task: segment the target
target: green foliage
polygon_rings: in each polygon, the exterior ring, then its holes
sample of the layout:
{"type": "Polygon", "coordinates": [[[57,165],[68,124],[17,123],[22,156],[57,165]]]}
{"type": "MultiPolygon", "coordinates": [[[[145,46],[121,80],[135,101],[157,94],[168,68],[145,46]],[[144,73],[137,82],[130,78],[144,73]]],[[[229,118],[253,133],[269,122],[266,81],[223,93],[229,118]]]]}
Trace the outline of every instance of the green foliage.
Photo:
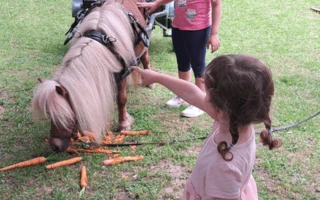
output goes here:
{"type": "MultiPolygon", "coordinates": [[[[265,1],[243,0],[245,1],[223,1],[223,14],[219,35],[222,45],[216,53],[207,53],[207,62],[218,55],[236,53],[250,54],[263,60],[272,70],[276,89],[272,109],[272,118],[273,126],[282,126],[303,120],[319,110],[320,94],[320,47],[319,38],[320,26],[319,21],[320,15],[310,10],[311,6],[320,6],[318,1],[313,0],[265,1]]],[[[71,1],[18,0],[8,1],[1,0],[0,13],[0,25],[3,29],[0,33],[0,106],[6,110],[0,117],[0,168],[37,156],[50,156],[52,152],[44,140],[48,135],[50,124],[47,120],[42,123],[34,123],[31,118],[30,107],[33,90],[37,83],[37,78],[52,78],[69,46],[64,46],[65,34],[73,20],[71,16],[71,1]]],[[[184,182],[190,174],[202,144],[203,140],[192,140],[187,142],[179,142],[162,145],[140,145],[135,152],[128,147],[114,148],[121,151],[121,155],[144,155],[144,160],[107,167],[102,166],[102,161],[109,157],[104,155],[81,154],[84,159],[81,163],[53,170],[45,170],[45,165],[17,169],[0,173],[0,199],[78,199],[80,190],[79,181],[79,171],[82,164],[86,165],[89,181],[89,186],[79,199],[173,199],[181,197],[184,182]]],[[[295,128],[274,133],[274,137],[282,138],[283,144],[282,148],[271,151],[261,145],[257,139],[257,157],[253,175],[257,182],[260,199],[320,199],[320,180],[320,146],[319,116],[295,128]]],[[[126,137],[126,142],[170,142],[206,136],[209,132],[212,121],[207,115],[194,119],[186,119],[179,116],[183,108],[169,109],[163,105],[173,94],[158,84],[154,90],[139,87],[132,89],[128,95],[128,111],[135,118],[134,130],[152,130],[149,136],[126,137]]],[[[172,50],[171,38],[162,38],[162,31],[157,25],[151,36],[150,56],[152,68],[161,72],[177,76],[175,56],[172,50]]],[[[62,153],[51,156],[49,163],[67,158],[68,154],[62,153]]]]}

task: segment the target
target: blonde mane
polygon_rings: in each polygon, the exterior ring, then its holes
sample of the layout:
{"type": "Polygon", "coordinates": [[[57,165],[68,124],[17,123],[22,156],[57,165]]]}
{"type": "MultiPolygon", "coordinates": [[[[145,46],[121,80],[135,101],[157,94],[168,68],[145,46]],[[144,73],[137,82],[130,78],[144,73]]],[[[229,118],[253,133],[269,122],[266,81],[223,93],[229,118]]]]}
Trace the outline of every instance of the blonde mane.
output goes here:
{"type": "MultiPolygon", "coordinates": [[[[113,74],[122,71],[122,66],[118,59],[107,47],[96,41],[90,38],[84,37],[74,38],[70,48],[64,57],[62,65],[56,73],[53,80],[43,82],[35,89],[33,101],[33,109],[35,116],[39,115],[51,118],[54,123],[68,129],[68,123],[73,122],[75,116],[81,130],[89,130],[96,134],[96,138],[97,142],[101,141],[103,135],[106,129],[106,122],[113,119],[114,102],[116,95],[116,83],[113,74]],[[72,109],[68,102],[55,91],[55,86],[61,86],[67,90],[72,109]]],[[[83,20],[77,31],[83,35],[87,30],[97,30],[109,36],[116,38],[116,42],[113,42],[114,50],[120,54],[124,60],[127,66],[135,59],[134,45],[134,35],[128,17],[125,13],[121,4],[113,2],[107,2],[101,7],[94,8],[83,20]]]]}

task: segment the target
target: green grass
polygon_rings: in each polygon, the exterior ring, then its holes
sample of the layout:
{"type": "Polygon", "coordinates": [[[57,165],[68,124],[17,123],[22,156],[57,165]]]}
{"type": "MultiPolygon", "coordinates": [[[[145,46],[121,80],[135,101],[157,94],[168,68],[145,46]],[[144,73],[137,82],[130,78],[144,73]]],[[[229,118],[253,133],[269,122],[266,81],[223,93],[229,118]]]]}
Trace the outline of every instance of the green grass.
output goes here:
{"type": "MultiPolygon", "coordinates": [[[[223,14],[220,30],[221,47],[216,53],[207,55],[208,62],[217,55],[233,53],[249,54],[262,59],[272,70],[276,89],[271,113],[274,126],[283,126],[305,119],[320,109],[320,15],[310,10],[311,6],[320,7],[319,2],[314,0],[265,1],[259,0],[229,1],[223,1],[223,14]]],[[[44,140],[48,135],[50,122],[34,123],[31,118],[30,107],[33,90],[37,83],[37,77],[51,78],[60,63],[69,46],[64,46],[65,34],[73,20],[71,13],[71,1],[18,0],[8,1],[0,0],[0,25],[2,29],[0,33],[0,104],[6,111],[0,115],[0,167],[9,165],[38,156],[50,156],[52,152],[44,140]]],[[[202,140],[162,145],[142,145],[134,152],[128,147],[118,147],[122,155],[145,155],[143,160],[104,168],[101,163],[108,156],[80,154],[85,159],[80,164],[49,171],[42,165],[0,173],[0,199],[79,199],[79,172],[81,164],[87,165],[89,180],[89,187],[80,199],[175,199],[181,197],[183,186],[193,167],[203,141],[202,140]]],[[[317,117],[297,127],[273,134],[282,139],[283,145],[280,149],[271,151],[261,146],[257,138],[257,156],[253,174],[257,182],[260,199],[320,199],[320,123],[317,117]]],[[[208,135],[212,121],[207,115],[192,119],[179,118],[179,114],[184,108],[172,109],[167,108],[163,105],[173,94],[158,84],[155,89],[137,88],[131,90],[129,94],[128,111],[135,119],[134,130],[151,129],[150,136],[128,137],[126,141],[151,142],[162,142],[189,139],[208,135]]],[[[152,33],[150,52],[152,66],[155,70],[177,76],[175,60],[175,56],[172,51],[171,38],[164,38],[158,26],[152,33]]],[[[69,158],[67,153],[53,155],[50,162],[69,158]]]]}

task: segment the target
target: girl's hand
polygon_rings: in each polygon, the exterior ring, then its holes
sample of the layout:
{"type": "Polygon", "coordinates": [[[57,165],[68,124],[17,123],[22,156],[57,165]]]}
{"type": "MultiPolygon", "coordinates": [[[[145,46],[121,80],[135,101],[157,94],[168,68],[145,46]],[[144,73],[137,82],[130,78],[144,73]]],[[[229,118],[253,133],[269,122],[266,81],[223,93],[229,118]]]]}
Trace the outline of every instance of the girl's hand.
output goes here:
{"type": "Polygon", "coordinates": [[[143,2],[137,2],[137,6],[140,8],[148,8],[147,14],[149,15],[153,13],[156,9],[158,6],[157,1],[153,1],[155,2],[147,2],[149,3],[143,2]]]}
{"type": "Polygon", "coordinates": [[[146,69],[144,70],[139,67],[135,66],[132,66],[130,67],[141,75],[141,79],[142,81],[141,85],[144,86],[150,85],[156,82],[156,78],[159,73],[149,69],[146,69]]]}
{"type": "Polygon", "coordinates": [[[210,35],[207,43],[207,49],[210,48],[211,45],[211,53],[215,52],[220,47],[220,43],[219,38],[217,34],[213,34],[215,35],[210,35]]]}

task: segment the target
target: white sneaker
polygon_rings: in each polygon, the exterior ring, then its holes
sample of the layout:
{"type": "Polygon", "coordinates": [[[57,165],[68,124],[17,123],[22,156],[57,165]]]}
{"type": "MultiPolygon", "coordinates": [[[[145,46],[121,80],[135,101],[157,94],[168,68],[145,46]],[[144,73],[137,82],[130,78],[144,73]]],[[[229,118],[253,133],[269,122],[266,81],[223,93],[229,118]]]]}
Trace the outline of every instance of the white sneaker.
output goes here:
{"type": "Polygon", "coordinates": [[[191,118],[197,117],[203,114],[205,112],[200,109],[192,105],[189,105],[186,109],[182,111],[181,116],[191,118]]]}
{"type": "Polygon", "coordinates": [[[187,102],[186,102],[181,98],[175,95],[173,98],[166,102],[166,105],[169,107],[173,108],[177,108],[184,104],[187,104],[187,102]]]}

